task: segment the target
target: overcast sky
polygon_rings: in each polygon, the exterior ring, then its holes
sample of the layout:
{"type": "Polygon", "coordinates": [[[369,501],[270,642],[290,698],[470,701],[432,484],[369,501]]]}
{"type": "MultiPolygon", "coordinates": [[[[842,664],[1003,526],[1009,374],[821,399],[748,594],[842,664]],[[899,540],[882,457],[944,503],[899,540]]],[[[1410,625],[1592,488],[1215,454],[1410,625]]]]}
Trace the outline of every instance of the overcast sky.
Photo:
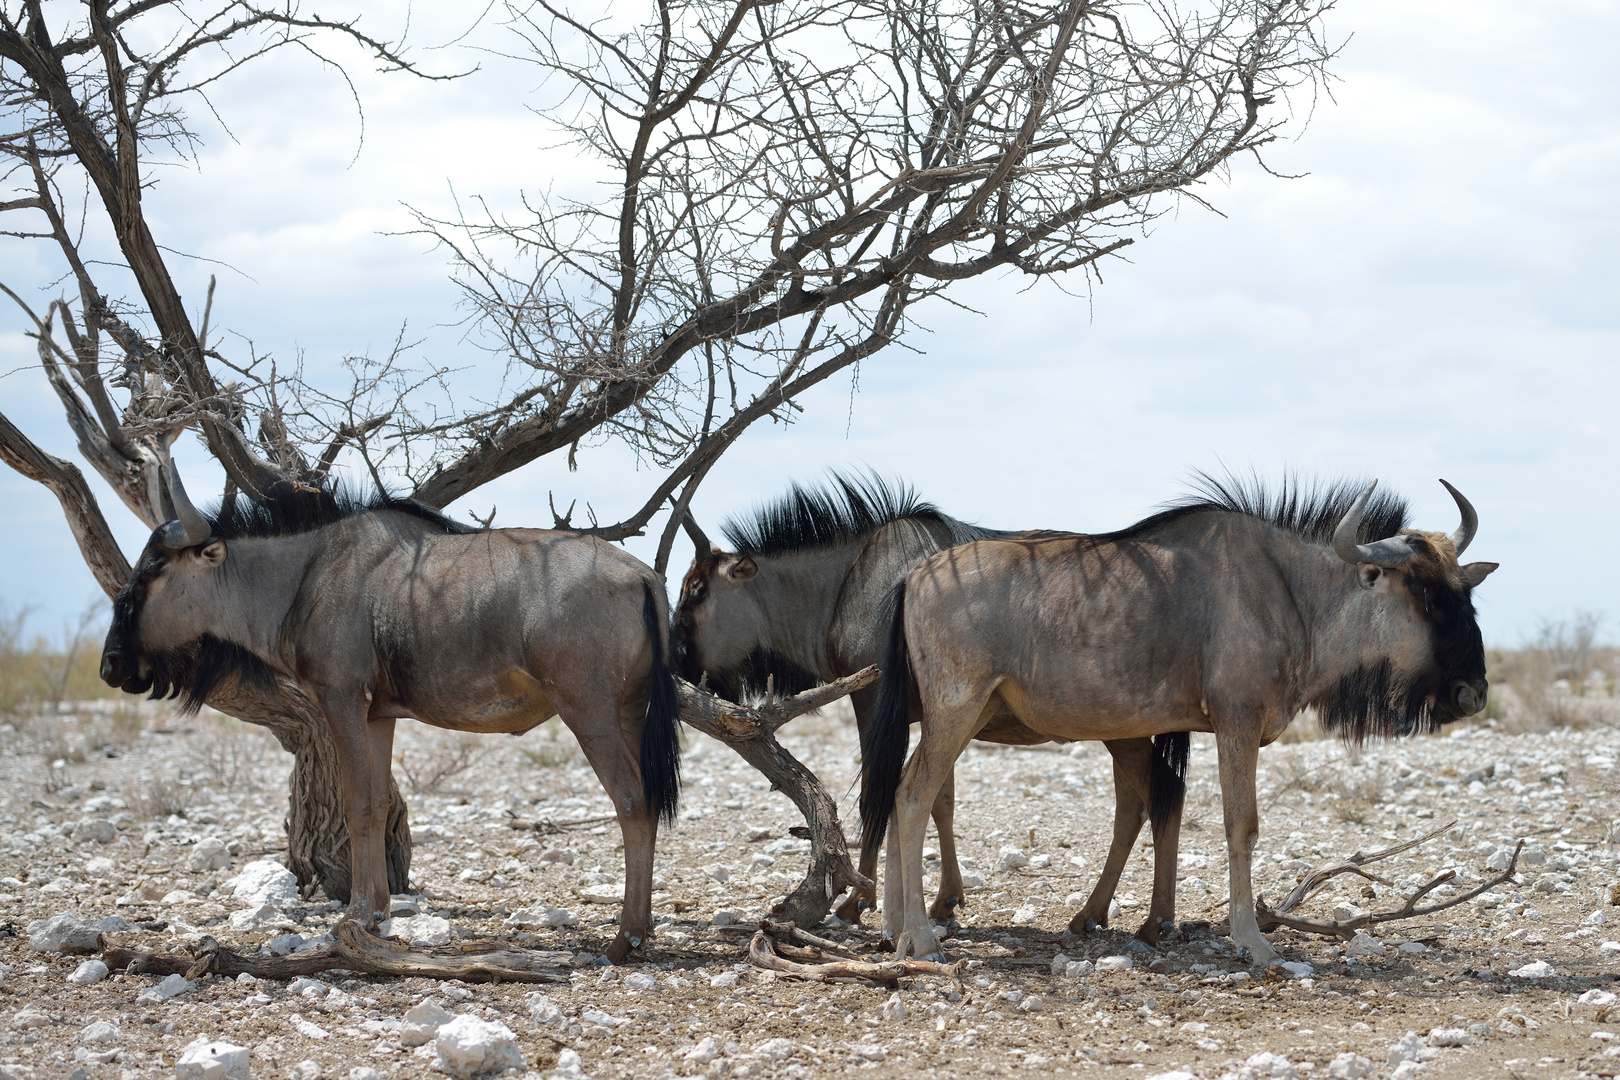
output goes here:
{"type": "MultiPolygon", "coordinates": [[[[1268,160],[1287,181],[1240,162],[1231,180],[1203,191],[1224,217],[1187,203],[1113,264],[1088,298],[1010,278],[974,282],[957,294],[984,315],[936,310],[903,349],[892,349],[807,396],[799,424],[758,426],[709,477],[695,508],[712,535],[721,519],[831,467],[870,466],[908,481],[951,514],[992,526],[1106,530],[1126,525],[1180,492],[1193,469],[1375,476],[1412,499],[1419,527],[1452,530],[1457,513],[1436,478],[1455,482],[1478,506],[1482,528],[1469,556],[1503,563],[1476,595],[1488,644],[1519,645],[1544,621],[1591,609],[1620,620],[1620,579],[1609,538],[1620,524],[1616,495],[1620,250],[1620,82],[1612,73],[1620,5],[1597,1],[1411,3],[1349,2],[1328,24],[1343,45],[1334,91],[1268,160]]],[[[480,74],[447,86],[354,71],[365,109],[365,139],[341,81],[293,55],[248,69],[214,99],[236,139],[209,128],[198,169],[169,171],[147,202],[160,243],[217,263],[174,258],[188,304],[199,307],[209,272],[221,275],[214,323],[318,372],[348,353],[385,353],[404,322],[426,361],[461,366],[490,362],[461,338],[445,259],[408,229],[406,205],[445,210],[452,190],[510,206],[523,191],[579,182],[572,154],[548,150],[527,105],[536,101],[533,69],[465,46],[416,54],[439,71],[483,63],[480,74]]],[[[37,608],[30,626],[50,631],[98,594],[52,496],[0,466],[8,529],[0,534],[0,602],[37,608]]],[[[604,521],[623,517],[644,499],[650,480],[624,452],[583,453],[577,474],[540,462],[475,492],[473,509],[498,508],[497,524],[549,525],[546,499],[590,501],[604,521]]],[[[0,308],[0,372],[0,409],[48,450],[73,457],[72,441],[14,311],[0,308]]],[[[43,303],[60,268],[40,250],[0,244],[0,277],[43,303]]],[[[106,515],[133,557],[146,532],[95,479],[106,515]]],[[[195,493],[218,493],[216,475],[188,441],[176,453],[195,493]]],[[[462,29],[418,5],[412,41],[449,41],[462,29]]],[[[383,10],[366,18],[373,34],[398,33],[398,17],[383,10]]],[[[498,27],[486,27],[467,41],[503,44],[498,27]]],[[[654,539],[628,545],[650,561],[654,539]]]]}

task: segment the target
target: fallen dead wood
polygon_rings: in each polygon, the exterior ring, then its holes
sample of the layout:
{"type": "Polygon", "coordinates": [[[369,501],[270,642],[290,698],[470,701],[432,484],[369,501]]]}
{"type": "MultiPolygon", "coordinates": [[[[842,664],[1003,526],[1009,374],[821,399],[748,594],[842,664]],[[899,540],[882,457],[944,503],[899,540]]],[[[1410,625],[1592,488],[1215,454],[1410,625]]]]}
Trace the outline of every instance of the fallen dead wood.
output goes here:
{"type": "Polygon", "coordinates": [[[498,941],[466,939],[449,945],[415,948],[368,933],[356,921],[344,919],[333,930],[334,941],[284,957],[237,953],[207,934],[183,951],[164,952],[107,945],[102,950],[103,961],[114,971],[165,975],[178,973],[191,980],[209,973],[230,976],[246,973],[256,978],[286,979],[333,970],[345,970],[371,975],[457,979],[469,982],[497,982],[568,983],[571,971],[571,953],[513,949],[498,941]]]}
{"type": "Polygon", "coordinates": [[[748,949],[749,960],[754,966],[789,978],[830,983],[857,983],[870,986],[895,987],[901,978],[928,975],[949,977],[961,987],[961,973],[967,961],[944,964],[913,959],[908,957],[881,962],[862,961],[854,958],[835,943],[827,942],[831,949],[779,941],[775,935],[795,937],[796,926],[766,920],[760,925],[772,927],[772,933],[763,928],[754,934],[748,949]]]}
{"type": "Polygon", "coordinates": [[[1516,876],[1517,860],[1524,847],[1524,839],[1518,842],[1506,868],[1494,877],[1474,888],[1437,904],[1419,907],[1419,902],[1432,891],[1455,877],[1455,871],[1448,870],[1436,875],[1409,895],[1399,908],[1390,911],[1372,912],[1350,919],[1317,920],[1291,914],[1290,909],[1337,874],[1351,873],[1384,883],[1363,869],[1367,864],[1419,845],[1448,828],[1449,824],[1424,836],[1389,849],[1364,856],[1359,853],[1343,864],[1315,872],[1306,878],[1277,909],[1270,909],[1261,897],[1256,900],[1257,921],[1262,932],[1282,927],[1349,940],[1367,926],[1427,916],[1467,902],[1516,876]]]}
{"type": "Polygon", "coordinates": [[[613,822],[617,820],[615,814],[602,815],[559,821],[544,819],[535,821],[511,820],[507,822],[507,827],[514,830],[535,832],[544,834],[564,831],[568,829],[613,822]]]}
{"type": "Polygon", "coordinates": [[[857,872],[851,860],[836,805],[815,774],[777,742],[774,732],[791,719],[832,702],[877,680],[878,667],[870,666],[854,674],[787,698],[769,699],[755,706],[743,706],[722,699],[702,687],[677,679],[682,719],[693,727],[727,744],[792,800],[806,820],[811,847],[810,867],[803,882],[772,912],[777,918],[803,925],[817,925],[829,912],[833,900],[847,888],[871,888],[872,882],[857,872]]]}

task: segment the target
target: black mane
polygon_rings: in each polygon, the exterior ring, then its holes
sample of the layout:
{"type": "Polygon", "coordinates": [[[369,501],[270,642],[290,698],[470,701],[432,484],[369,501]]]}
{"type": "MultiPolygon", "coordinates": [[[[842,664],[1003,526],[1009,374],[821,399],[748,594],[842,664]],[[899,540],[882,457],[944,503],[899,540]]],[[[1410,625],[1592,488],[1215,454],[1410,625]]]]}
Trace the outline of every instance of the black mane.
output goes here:
{"type": "Polygon", "coordinates": [[[473,533],[481,530],[452,520],[436,509],[415,499],[394,496],[384,491],[356,492],[341,483],[329,491],[283,483],[273,486],[263,500],[234,499],[229,505],[217,508],[210,516],[213,537],[223,539],[288,537],[313,531],[365,512],[387,510],[409,514],[442,528],[447,533],[473,533]]]}
{"type": "Polygon", "coordinates": [[[795,482],[784,496],[756,509],[751,516],[728,518],[722,525],[723,535],[737,553],[753,556],[772,556],[822,548],[858,539],[885,525],[907,518],[934,522],[949,529],[954,544],[1003,534],[969,525],[943,514],[935,505],[921,499],[909,485],[889,482],[874,474],[859,478],[833,471],[826,487],[805,487],[795,482]]]}
{"type": "MultiPolygon", "coordinates": [[[[1323,483],[1306,481],[1287,473],[1274,491],[1257,476],[1219,478],[1200,471],[1193,475],[1194,492],[1168,504],[1165,509],[1120,531],[1093,536],[1098,540],[1126,540],[1149,529],[1194,513],[1216,511],[1237,513],[1263,520],[1308,542],[1330,543],[1337,525],[1365,487],[1366,481],[1335,480],[1323,483]]],[[[1358,531],[1357,542],[1370,543],[1393,535],[1408,526],[1409,508],[1406,499],[1387,490],[1376,490],[1367,505],[1358,531]]]]}

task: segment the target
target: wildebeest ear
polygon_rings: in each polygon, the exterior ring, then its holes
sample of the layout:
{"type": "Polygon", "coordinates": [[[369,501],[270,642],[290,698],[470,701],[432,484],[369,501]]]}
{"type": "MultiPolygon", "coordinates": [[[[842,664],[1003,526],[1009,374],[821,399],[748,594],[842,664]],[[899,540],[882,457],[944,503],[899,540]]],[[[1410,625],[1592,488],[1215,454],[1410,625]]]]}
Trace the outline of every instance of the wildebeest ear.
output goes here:
{"type": "Polygon", "coordinates": [[[1474,562],[1462,566],[1461,570],[1465,580],[1470,588],[1476,587],[1484,581],[1489,574],[1498,568],[1499,564],[1491,562],[1474,562]]]}
{"type": "Polygon", "coordinates": [[[756,562],[750,556],[742,555],[723,567],[722,573],[730,580],[734,582],[742,582],[750,580],[756,576],[758,569],[756,562]]]}
{"type": "Polygon", "coordinates": [[[199,550],[198,555],[201,561],[210,566],[218,566],[224,562],[227,554],[225,541],[216,539],[207,544],[199,550]]]}
{"type": "Polygon", "coordinates": [[[1363,589],[1374,592],[1387,593],[1389,588],[1389,575],[1384,569],[1376,565],[1368,563],[1364,563],[1357,566],[1358,582],[1363,589]]]}

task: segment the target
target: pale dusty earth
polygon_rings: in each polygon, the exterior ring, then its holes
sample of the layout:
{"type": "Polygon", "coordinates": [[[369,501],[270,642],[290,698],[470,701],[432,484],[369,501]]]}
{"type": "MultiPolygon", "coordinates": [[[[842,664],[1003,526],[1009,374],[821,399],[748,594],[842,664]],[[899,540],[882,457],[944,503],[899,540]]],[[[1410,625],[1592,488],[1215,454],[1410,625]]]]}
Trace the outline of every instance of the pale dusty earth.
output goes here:
{"type": "MultiPolygon", "coordinates": [[[[247,1046],[255,1077],[438,1077],[433,1050],[401,1046],[400,1017],[423,1000],[506,1025],[531,1072],[616,1077],[811,1077],[865,1069],[886,1074],[1243,1077],[1572,1077],[1620,1073],[1620,1007],[1607,1017],[1620,939],[1615,836],[1620,731],[1608,726],[1516,736],[1474,726],[1352,753],[1334,741],[1282,743],[1262,751],[1260,891],[1276,902],[1308,870],[1457,823],[1427,844],[1372,867],[1389,885],[1341,876],[1301,910],[1325,917],[1338,901],[1389,910],[1406,890],[1451,867],[1459,890],[1490,877],[1508,844],[1529,840],[1519,882],[1431,917],[1380,926],[1369,955],[1348,957],[1343,942],[1282,931],[1273,936],[1286,961],[1311,965],[1304,976],[1248,967],[1223,935],[1226,870],[1213,746],[1195,736],[1177,902],[1185,930],[1155,953],[1126,951],[1149,895],[1152,852],[1143,838],[1122,883],[1115,926],[1082,940],[1063,936],[1106,851],[1112,815],[1111,764],[1100,744],[1015,748],[974,745],[959,765],[957,830],[973,888],[947,954],[972,961],[960,991],[943,977],[905,983],[894,1006],[889,990],[792,982],[743,965],[751,924],[804,873],[804,843],[787,836],[796,811],[727,747],[688,732],[682,820],[660,837],[655,917],[664,923],[639,964],[613,969],[591,964],[615,933],[616,905],[586,902],[579,892],[609,893],[623,870],[616,826],[598,821],[608,802],[567,734],[554,722],[522,738],[458,736],[402,723],[403,778],[417,838],[413,903],[466,935],[499,935],[576,954],[572,984],[543,988],[563,1018],[531,1017],[531,987],[322,976],[317,985],[208,979],[169,1001],[136,1000],[157,978],[116,973],[88,987],[67,980],[85,958],[29,951],[27,924],[67,911],[127,920],[117,942],[171,948],[204,932],[245,950],[289,931],[233,932],[231,876],[245,864],[283,852],[287,757],[258,729],[147,704],[138,723],[89,710],[0,727],[0,1077],[130,1080],[174,1076],[177,1056],[200,1037],[247,1046]],[[579,925],[528,933],[502,927],[511,911],[567,908],[579,925]],[[1059,951],[1069,962],[1127,955],[1130,969],[1054,976],[1059,951]],[[209,839],[225,842],[233,867],[191,870],[192,855],[209,839]],[[83,1033],[96,1020],[117,1026],[95,1043],[83,1033]],[[471,747],[476,759],[455,772],[456,747],[471,747]],[[548,821],[563,825],[550,833],[513,825],[548,821]]],[[[782,743],[818,772],[852,819],[857,746],[848,713],[833,709],[784,728],[782,743]]],[[[283,910],[300,935],[316,940],[339,916],[320,895],[283,910]]],[[[864,949],[877,945],[870,913],[865,927],[822,931],[864,949]]]]}

